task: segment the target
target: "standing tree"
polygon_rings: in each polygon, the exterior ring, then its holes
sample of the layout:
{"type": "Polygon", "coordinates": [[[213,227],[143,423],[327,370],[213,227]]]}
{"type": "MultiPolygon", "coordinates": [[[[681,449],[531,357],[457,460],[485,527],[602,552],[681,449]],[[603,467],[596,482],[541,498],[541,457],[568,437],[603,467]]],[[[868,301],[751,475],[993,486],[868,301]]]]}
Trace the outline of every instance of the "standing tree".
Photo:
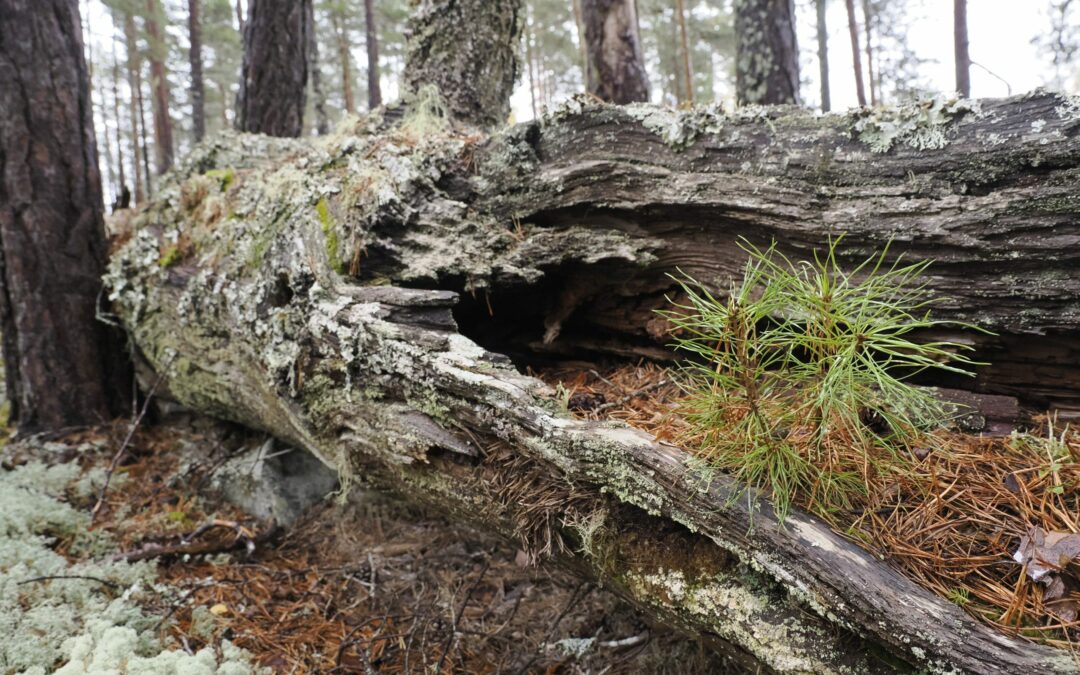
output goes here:
{"type": "Polygon", "coordinates": [[[870,100],[871,105],[877,106],[878,102],[878,93],[879,87],[875,77],[875,70],[874,65],[875,59],[875,55],[873,43],[873,24],[875,23],[876,13],[873,8],[871,0],[862,0],[865,40],[866,38],[865,51],[867,62],[867,82],[869,90],[870,100]]]}
{"type": "Polygon", "coordinates": [[[856,85],[857,100],[860,106],[865,106],[867,101],[865,92],[859,44],[858,26],[855,13],[854,0],[846,0],[846,6],[853,61],[853,67],[856,85]]]}
{"type": "Polygon", "coordinates": [[[90,102],[89,84],[77,0],[0,0],[0,271],[0,321],[9,401],[21,431],[52,429],[100,422],[123,412],[127,375],[120,336],[96,318],[107,248],[102,217],[102,196],[90,102]]]}
{"type": "Polygon", "coordinates": [[[523,14],[520,0],[501,0],[495,3],[453,0],[419,0],[409,20],[410,35],[425,38],[409,40],[404,78],[407,90],[415,94],[427,84],[436,87],[446,101],[449,115],[456,120],[480,127],[491,127],[505,122],[510,113],[509,98],[519,71],[519,43],[523,14]]]}
{"type": "Polygon", "coordinates": [[[368,105],[369,109],[373,109],[381,105],[382,99],[380,81],[379,54],[378,34],[374,6],[374,0],[365,0],[365,40],[367,52],[368,105]]]}
{"type": "Polygon", "coordinates": [[[828,49],[827,45],[828,37],[826,18],[827,0],[816,0],[817,24],[817,39],[821,101],[821,110],[828,113],[831,109],[831,95],[829,81],[829,72],[828,49]]]}
{"type": "Polygon", "coordinates": [[[795,24],[794,0],[737,0],[735,4],[736,60],[736,96],[739,104],[798,104],[799,71],[795,24]]]}
{"type": "Polygon", "coordinates": [[[341,69],[342,91],[345,112],[352,114],[356,113],[355,100],[352,84],[351,51],[351,45],[348,32],[348,27],[345,22],[347,10],[341,3],[335,3],[330,10],[330,17],[338,53],[341,69]]]}
{"type": "Polygon", "coordinates": [[[956,91],[966,98],[970,97],[970,61],[967,19],[967,0],[954,0],[954,42],[956,85],[956,91]]]}
{"type": "Polygon", "coordinates": [[[188,0],[188,19],[190,46],[189,50],[191,85],[191,91],[193,126],[193,132],[196,143],[201,141],[205,134],[205,117],[202,48],[202,33],[200,19],[200,0],[188,0]]]}
{"type": "Polygon", "coordinates": [[[588,57],[587,90],[603,100],[619,104],[648,101],[649,95],[649,85],[643,61],[636,9],[634,0],[583,0],[582,9],[588,57]]]}
{"type": "Polygon", "coordinates": [[[679,28],[679,36],[682,58],[682,71],[684,83],[685,100],[692,103],[694,99],[694,89],[687,24],[685,13],[684,0],[676,0],[675,8],[677,24],[679,28]]]}
{"type": "Polygon", "coordinates": [[[287,137],[298,137],[302,133],[308,71],[307,59],[309,51],[307,43],[311,33],[306,24],[312,12],[307,6],[312,0],[249,0],[249,11],[244,30],[244,55],[238,102],[238,128],[242,131],[287,137]]]}
{"type": "Polygon", "coordinates": [[[313,98],[313,106],[316,122],[316,134],[321,135],[329,134],[329,121],[326,109],[326,95],[322,83],[316,26],[314,10],[314,3],[308,3],[308,12],[307,27],[310,33],[308,37],[309,55],[308,54],[313,98]]]}
{"type": "Polygon", "coordinates": [[[159,0],[146,0],[146,8],[145,25],[149,43],[154,131],[155,167],[157,174],[163,174],[173,166],[174,152],[170,112],[169,89],[165,65],[168,48],[160,27],[165,24],[163,11],[159,0]]]}

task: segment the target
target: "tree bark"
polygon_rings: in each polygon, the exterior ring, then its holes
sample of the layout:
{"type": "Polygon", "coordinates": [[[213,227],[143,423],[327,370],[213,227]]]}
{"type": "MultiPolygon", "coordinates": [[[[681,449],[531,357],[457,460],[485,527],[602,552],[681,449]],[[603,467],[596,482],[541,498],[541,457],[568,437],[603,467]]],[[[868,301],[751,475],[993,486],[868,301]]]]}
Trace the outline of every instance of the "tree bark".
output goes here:
{"type": "Polygon", "coordinates": [[[158,175],[164,174],[172,167],[174,159],[174,147],[172,133],[172,123],[170,115],[169,90],[165,65],[167,46],[160,29],[159,21],[163,16],[159,0],[146,0],[146,9],[145,24],[149,45],[151,72],[152,103],[154,126],[155,169],[158,175]]]}
{"type": "Polygon", "coordinates": [[[368,98],[368,110],[379,107],[382,103],[380,75],[378,34],[374,4],[374,0],[365,0],[365,41],[367,52],[368,98]]]}
{"type": "Polygon", "coordinates": [[[856,85],[857,101],[860,106],[865,106],[867,102],[866,98],[861,61],[858,31],[858,26],[854,4],[854,0],[846,0],[846,6],[853,61],[853,67],[856,85]]]}
{"type": "Polygon", "coordinates": [[[335,9],[331,14],[331,24],[333,28],[338,52],[338,58],[341,64],[342,82],[342,92],[345,112],[349,114],[356,114],[355,98],[352,85],[351,58],[351,49],[348,36],[342,24],[342,18],[335,9]]]}
{"type": "MultiPolygon", "coordinates": [[[[1080,118],[1058,94],[1040,93],[1023,97],[823,116],[784,107],[729,114],[573,102],[550,116],[477,141],[472,131],[424,127],[422,145],[411,125],[375,115],[359,136],[317,144],[246,136],[200,149],[184,166],[234,172],[226,190],[216,174],[179,174],[165,199],[136,219],[134,235],[113,259],[108,280],[123,319],[149,365],[165,375],[168,394],[190,407],[255,427],[314,453],[349,479],[372,481],[519,540],[525,549],[597,577],[659,619],[701,635],[747,668],[810,672],[890,672],[903,666],[871,656],[886,652],[912,666],[983,673],[1077,672],[1067,655],[994,633],[942,598],[935,598],[806,514],[795,513],[781,530],[767,503],[753,496],[753,533],[746,499],[729,499],[739,488],[720,476],[707,482],[687,453],[617,424],[578,422],[559,412],[551,391],[482,345],[516,353],[632,354],[663,341],[663,327],[647,318],[672,288],[666,273],[679,269],[724,288],[745,262],[736,235],[801,258],[839,231],[841,261],[860,260],[892,238],[891,257],[937,258],[926,283],[947,297],[935,310],[940,318],[966,320],[996,331],[1014,361],[1033,358],[1055,340],[1074,356],[1080,344],[1080,278],[1077,274],[1080,204],[1073,198],[1080,167],[1080,118]],[[185,241],[165,265],[160,252],[185,241]]],[[[1038,372],[1043,387],[1077,394],[1076,358],[1038,372]]],[[[990,369],[975,384],[989,390],[1016,384],[990,369]]]]}
{"type": "Polygon", "coordinates": [[[867,63],[867,83],[869,87],[870,99],[871,105],[876,106],[878,103],[878,84],[876,81],[874,69],[874,51],[872,42],[873,30],[873,15],[870,0],[863,0],[862,4],[864,20],[864,32],[866,41],[865,48],[867,63]]]}
{"type": "Polygon", "coordinates": [[[685,100],[693,104],[694,98],[694,91],[692,70],[691,66],[689,42],[687,25],[685,13],[684,0],[676,0],[675,8],[676,16],[679,32],[680,45],[682,54],[682,74],[685,85],[686,96],[685,100]]]}
{"type": "Polygon", "coordinates": [[[582,9],[588,58],[587,90],[602,100],[618,104],[647,101],[649,96],[649,83],[643,61],[635,0],[582,0],[582,9]]]}
{"type": "Polygon", "coordinates": [[[313,100],[313,108],[316,120],[316,133],[321,136],[329,133],[330,129],[329,119],[326,109],[326,95],[322,83],[319,52],[314,11],[314,2],[307,4],[308,13],[307,26],[309,33],[308,39],[309,53],[309,66],[311,74],[313,100]]]}
{"type": "Polygon", "coordinates": [[[115,45],[119,38],[115,33],[112,45],[112,59],[111,80],[113,117],[116,123],[116,143],[119,187],[115,204],[121,208],[130,208],[130,192],[127,186],[123,142],[122,120],[120,109],[119,83],[121,76],[119,61],[115,45]]]}
{"type": "Polygon", "coordinates": [[[408,43],[404,80],[409,91],[415,96],[423,85],[432,85],[446,101],[448,114],[455,120],[481,128],[488,128],[505,123],[510,114],[509,99],[519,72],[520,39],[524,14],[520,0],[418,0],[409,21],[410,39],[408,43]]]}
{"type": "Polygon", "coordinates": [[[124,13],[124,33],[128,82],[130,91],[130,101],[131,141],[133,150],[135,195],[135,202],[140,204],[145,201],[147,193],[144,187],[143,158],[140,144],[141,82],[141,77],[135,24],[133,15],[129,13],[124,13]]]}
{"type": "Polygon", "coordinates": [[[828,113],[831,109],[831,95],[829,81],[828,36],[826,17],[827,0],[816,0],[817,25],[816,23],[821,104],[822,111],[828,113]]]}
{"type": "Polygon", "coordinates": [[[128,384],[120,334],[96,319],[107,250],[102,217],[102,195],[78,5],[75,0],[1,0],[0,5],[0,295],[0,317],[8,399],[21,433],[98,423],[122,412],[128,384]]]}
{"type": "Polygon", "coordinates": [[[205,109],[204,105],[205,95],[203,76],[202,45],[202,31],[200,21],[200,0],[188,0],[188,22],[190,47],[189,52],[191,84],[193,134],[196,142],[201,142],[205,134],[205,109]]]}
{"type": "Polygon", "coordinates": [[[296,137],[302,134],[308,72],[308,39],[311,33],[306,23],[311,13],[307,6],[313,0],[249,0],[248,15],[244,30],[244,54],[237,108],[237,125],[239,130],[282,137],[296,137]]]}
{"type": "Polygon", "coordinates": [[[798,53],[795,28],[794,0],[737,0],[735,4],[736,60],[736,99],[741,104],[797,104],[799,100],[799,84],[798,53]]]}
{"type": "Polygon", "coordinates": [[[967,0],[954,0],[954,50],[956,81],[956,91],[967,99],[971,96],[970,85],[970,64],[969,45],[967,19],[967,0]]]}

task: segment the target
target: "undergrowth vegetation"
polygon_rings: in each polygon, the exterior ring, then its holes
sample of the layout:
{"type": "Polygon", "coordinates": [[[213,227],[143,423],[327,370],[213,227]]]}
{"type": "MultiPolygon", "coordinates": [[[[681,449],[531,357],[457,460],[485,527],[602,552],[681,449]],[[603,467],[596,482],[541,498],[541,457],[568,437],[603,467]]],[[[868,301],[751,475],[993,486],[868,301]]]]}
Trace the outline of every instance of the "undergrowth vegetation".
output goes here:
{"type": "Polygon", "coordinates": [[[918,342],[913,333],[943,325],[929,315],[933,301],[921,279],[930,261],[887,264],[887,248],[847,271],[836,261],[837,238],[810,261],[794,262],[772,247],[762,250],[742,242],[749,257],[743,277],[721,298],[690,277],[676,278],[685,298],[661,313],[674,325],[675,346],[690,356],[681,367],[687,398],[681,409],[691,428],[689,439],[711,463],[753,486],[770,490],[779,518],[786,516],[795,495],[800,495],[808,508],[835,523],[836,512],[855,508],[874,476],[903,470],[916,446],[934,442],[927,432],[947,424],[951,410],[926,389],[909,384],[910,377],[929,368],[964,374],[974,363],[965,353],[967,347],[949,342],[918,342]]]}

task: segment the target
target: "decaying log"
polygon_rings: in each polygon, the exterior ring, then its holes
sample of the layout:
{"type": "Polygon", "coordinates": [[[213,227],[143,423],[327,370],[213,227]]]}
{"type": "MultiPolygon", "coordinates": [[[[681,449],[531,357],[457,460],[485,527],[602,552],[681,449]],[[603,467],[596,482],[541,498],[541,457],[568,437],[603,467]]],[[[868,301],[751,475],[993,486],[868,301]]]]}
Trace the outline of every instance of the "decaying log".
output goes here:
{"type": "MultiPolygon", "coordinates": [[[[375,113],[350,131],[315,143],[248,136],[219,137],[196,149],[155,202],[137,215],[127,241],[114,255],[107,280],[119,313],[149,365],[164,375],[170,395],[189,407],[255,427],[310,451],[350,480],[370,481],[516,539],[535,556],[552,557],[596,577],[657,618],[702,636],[744,667],[791,672],[887,672],[910,667],[983,673],[1076,672],[1076,663],[1063,653],[996,633],[841,538],[813,517],[796,512],[780,528],[767,501],[753,494],[733,501],[740,489],[677,449],[617,423],[587,423],[571,419],[544,384],[517,371],[509,359],[480,344],[526,353],[531,345],[565,353],[660,351],[662,327],[649,314],[670,287],[663,273],[678,267],[700,278],[734,275],[743,262],[734,238],[777,239],[783,251],[799,255],[843,231],[843,256],[858,259],[893,238],[893,253],[939,259],[929,284],[953,299],[941,313],[995,330],[1017,364],[1032,363],[1034,334],[1059,341],[1065,356],[1076,353],[1080,321],[1076,182],[1080,119],[1075,102],[1041,94],[1000,101],[936,103],[906,111],[820,117],[792,110],[749,110],[729,117],[710,110],[676,113],[642,105],[620,108],[576,102],[544,119],[487,138],[456,133],[425,106],[375,113]]],[[[1070,376],[1042,384],[1038,394],[1061,402],[1078,393],[1075,363],[1053,366],[1070,376]]],[[[1012,390],[1006,371],[987,370],[979,382],[989,389],[1012,390]]]]}

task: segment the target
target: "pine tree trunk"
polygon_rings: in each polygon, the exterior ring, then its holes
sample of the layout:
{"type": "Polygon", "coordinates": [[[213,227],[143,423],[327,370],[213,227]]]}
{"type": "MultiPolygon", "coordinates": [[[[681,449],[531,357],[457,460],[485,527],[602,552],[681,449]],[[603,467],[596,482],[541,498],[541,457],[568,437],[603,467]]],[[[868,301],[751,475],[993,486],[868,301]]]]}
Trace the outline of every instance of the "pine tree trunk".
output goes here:
{"type": "Polygon", "coordinates": [[[797,104],[799,100],[799,83],[798,54],[795,30],[794,0],[737,0],[735,6],[736,56],[736,99],[741,104],[797,104]]]}
{"type": "Polygon", "coordinates": [[[77,0],[1,0],[0,5],[0,319],[8,398],[21,433],[99,423],[123,412],[129,381],[120,334],[97,319],[107,249],[102,214],[102,194],[95,146],[87,66],[85,61],[77,0]]]}
{"type": "Polygon", "coordinates": [[[141,76],[137,42],[135,22],[132,14],[124,13],[124,30],[127,74],[130,93],[130,101],[131,141],[134,159],[135,202],[140,204],[145,201],[148,190],[148,174],[144,172],[143,149],[140,144],[141,92],[141,76]]]}
{"type": "Polygon", "coordinates": [[[302,134],[308,74],[307,58],[309,53],[307,42],[311,32],[306,25],[311,12],[307,6],[313,0],[249,0],[249,10],[244,32],[244,55],[238,99],[237,126],[242,131],[285,137],[296,137],[302,134]]]}
{"type": "Polygon", "coordinates": [[[196,142],[201,142],[205,135],[205,92],[203,76],[202,43],[202,34],[200,14],[200,0],[188,0],[188,22],[190,46],[189,53],[191,85],[190,89],[191,93],[193,134],[196,142]]]}
{"type": "Polygon", "coordinates": [[[338,52],[338,57],[341,65],[342,83],[342,90],[345,112],[349,114],[355,114],[356,110],[352,81],[351,62],[351,50],[347,34],[342,24],[342,18],[336,11],[331,13],[331,20],[338,52]]]}
{"type": "Polygon", "coordinates": [[[846,0],[846,6],[853,61],[853,67],[856,85],[856,90],[858,103],[861,107],[866,105],[866,97],[861,60],[857,21],[854,4],[854,0],[846,0]]]}
{"type": "Polygon", "coordinates": [[[694,100],[694,94],[693,77],[691,65],[688,31],[685,13],[684,0],[676,0],[675,7],[676,16],[679,32],[679,37],[682,60],[682,74],[686,95],[685,100],[692,104],[694,100]]]}
{"type": "Polygon", "coordinates": [[[121,77],[121,70],[116,50],[116,43],[119,37],[114,35],[112,46],[112,64],[111,75],[113,111],[113,115],[116,125],[115,137],[116,143],[119,187],[116,204],[121,208],[128,208],[130,204],[130,193],[126,182],[127,178],[125,169],[122,122],[119,87],[119,81],[121,77]]]}
{"type": "Polygon", "coordinates": [[[455,120],[481,128],[488,128],[505,123],[510,113],[509,98],[519,73],[520,63],[520,41],[523,16],[521,0],[417,0],[408,24],[411,37],[407,45],[407,56],[404,77],[408,94],[416,94],[423,85],[433,85],[446,100],[449,115],[455,120]]]}
{"type": "Polygon", "coordinates": [[[374,0],[365,0],[365,40],[367,52],[368,98],[368,110],[379,107],[382,103],[380,75],[378,34],[374,4],[374,0]]]}
{"type": "Polygon", "coordinates": [[[871,4],[870,0],[862,0],[863,13],[864,19],[864,31],[866,40],[865,47],[865,51],[867,62],[867,73],[868,77],[867,82],[869,86],[870,100],[871,105],[876,106],[878,103],[878,95],[879,85],[875,78],[874,63],[874,50],[872,42],[874,16],[871,8],[871,4]]]}
{"type": "Polygon", "coordinates": [[[164,174],[172,167],[174,156],[174,147],[172,133],[172,123],[170,114],[169,91],[165,63],[167,48],[164,36],[161,32],[159,21],[163,16],[159,0],[146,0],[146,11],[145,24],[150,50],[152,103],[154,126],[155,169],[158,175],[164,174]]]}
{"type": "Polygon", "coordinates": [[[826,17],[827,11],[827,0],[815,0],[817,16],[817,39],[821,103],[822,112],[829,112],[831,108],[831,96],[829,78],[828,42],[827,21],[826,17]]]}
{"type": "Polygon", "coordinates": [[[649,95],[649,84],[642,54],[635,0],[582,0],[582,9],[588,57],[587,90],[602,100],[619,104],[648,101],[649,95]]]}
{"type": "Polygon", "coordinates": [[[572,7],[574,18],[580,56],[580,64],[583,81],[587,80],[589,64],[587,41],[585,36],[585,32],[582,5],[582,0],[573,0],[572,7]]]}
{"type": "Polygon", "coordinates": [[[524,25],[524,35],[523,39],[529,82],[529,86],[531,109],[533,119],[538,119],[537,92],[537,87],[536,68],[534,64],[533,46],[534,34],[531,9],[527,8],[527,14],[524,25]]]}
{"type": "Polygon", "coordinates": [[[323,87],[320,66],[320,59],[314,11],[314,2],[308,4],[308,16],[307,25],[310,32],[308,39],[309,51],[309,67],[311,75],[313,101],[313,108],[316,119],[316,133],[321,136],[328,134],[330,129],[329,120],[326,108],[326,95],[323,87]]]}
{"type": "Polygon", "coordinates": [[[968,30],[967,19],[967,0],[954,0],[954,47],[955,59],[956,91],[965,98],[971,97],[970,84],[970,63],[968,30]]]}

